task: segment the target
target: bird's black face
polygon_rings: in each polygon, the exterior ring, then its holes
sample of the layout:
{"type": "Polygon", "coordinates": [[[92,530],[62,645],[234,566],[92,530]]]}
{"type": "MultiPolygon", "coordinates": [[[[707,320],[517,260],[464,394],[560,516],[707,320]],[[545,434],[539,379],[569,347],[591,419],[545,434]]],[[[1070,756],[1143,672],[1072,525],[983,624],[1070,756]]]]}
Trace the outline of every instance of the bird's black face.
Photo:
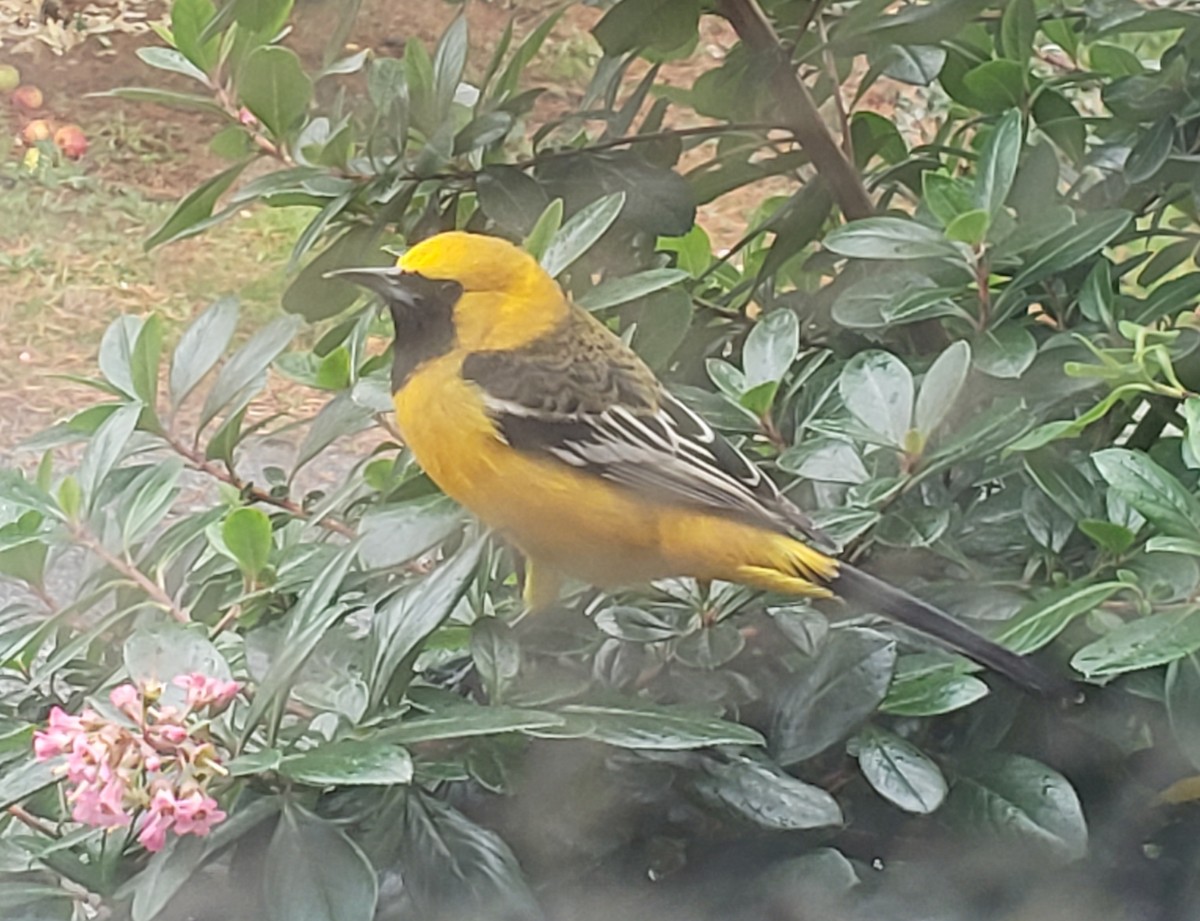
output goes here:
{"type": "Polygon", "coordinates": [[[453,309],[463,292],[462,286],[453,280],[428,279],[417,273],[404,272],[395,267],[337,270],[329,275],[358,284],[379,295],[392,315],[395,331],[393,351],[392,390],[399,390],[420,365],[447,352],[454,345],[453,309]]]}

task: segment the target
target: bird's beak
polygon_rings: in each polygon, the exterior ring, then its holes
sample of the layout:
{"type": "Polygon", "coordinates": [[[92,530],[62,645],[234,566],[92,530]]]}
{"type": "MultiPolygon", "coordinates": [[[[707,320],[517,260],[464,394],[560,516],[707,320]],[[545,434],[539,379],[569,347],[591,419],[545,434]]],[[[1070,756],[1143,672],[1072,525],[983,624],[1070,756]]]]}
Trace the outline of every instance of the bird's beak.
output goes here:
{"type": "Polygon", "coordinates": [[[380,296],[388,303],[400,302],[411,303],[415,300],[415,294],[406,283],[406,274],[393,265],[383,267],[351,267],[333,270],[324,274],[325,278],[347,281],[364,288],[380,296]]]}

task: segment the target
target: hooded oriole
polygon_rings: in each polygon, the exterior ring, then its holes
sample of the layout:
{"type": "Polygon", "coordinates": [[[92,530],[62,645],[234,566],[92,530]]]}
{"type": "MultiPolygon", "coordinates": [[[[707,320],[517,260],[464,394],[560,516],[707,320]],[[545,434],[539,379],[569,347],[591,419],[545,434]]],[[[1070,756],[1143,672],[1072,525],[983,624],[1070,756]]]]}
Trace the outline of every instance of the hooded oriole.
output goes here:
{"type": "Polygon", "coordinates": [[[346,269],[335,273],[378,294],[392,313],[396,332],[391,380],[400,431],[422,468],[447,493],[517,545],[528,557],[526,601],[534,609],[556,599],[562,573],[604,587],[678,576],[729,581],[789,595],[850,598],[919,630],[1033,690],[1058,693],[1065,685],[1033,663],[983,637],[932,606],[808,545],[815,534],[808,520],[759,469],[663,387],[636,354],[590,314],[573,304],[532,257],[498,237],[447,231],[411,247],[392,268],[346,269]]]}

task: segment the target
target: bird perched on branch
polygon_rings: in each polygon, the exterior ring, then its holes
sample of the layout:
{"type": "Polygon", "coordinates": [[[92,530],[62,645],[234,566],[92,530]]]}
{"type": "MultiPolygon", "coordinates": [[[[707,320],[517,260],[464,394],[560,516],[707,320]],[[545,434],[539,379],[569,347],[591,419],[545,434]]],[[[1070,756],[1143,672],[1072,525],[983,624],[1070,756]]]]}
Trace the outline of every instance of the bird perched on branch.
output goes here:
{"type": "Polygon", "coordinates": [[[391,312],[396,329],[392,383],[398,426],[418,462],[439,487],[517,545],[529,558],[524,597],[532,610],[554,603],[564,574],[607,588],[677,576],[734,582],[778,593],[816,598],[845,597],[918,630],[1035,692],[1060,693],[1066,685],[1032,662],[987,639],[927,603],[821,551],[810,521],[757,467],[668,391],[632,350],[592,316],[571,302],[535,259],[502,238],[448,231],[413,246],[394,267],[340,270],[336,275],[377,293],[391,312]]]}

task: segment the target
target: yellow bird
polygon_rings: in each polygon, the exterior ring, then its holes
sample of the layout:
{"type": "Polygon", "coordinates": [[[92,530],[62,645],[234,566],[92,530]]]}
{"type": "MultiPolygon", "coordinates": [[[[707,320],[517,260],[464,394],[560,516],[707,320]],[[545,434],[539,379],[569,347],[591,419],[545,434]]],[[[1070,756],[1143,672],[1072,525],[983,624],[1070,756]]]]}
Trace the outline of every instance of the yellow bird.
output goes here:
{"type": "Polygon", "coordinates": [[[818,536],[802,512],[751,462],[669,392],[630,348],[586,311],[572,303],[536,260],[506,240],[484,235],[447,231],[411,247],[393,268],[345,269],[334,274],[377,293],[392,313],[396,331],[392,383],[398,427],[415,458],[440,488],[518,546],[527,557],[526,602],[534,610],[555,602],[563,574],[606,588],[670,577],[723,580],[787,595],[850,598],[928,635],[1032,690],[1060,694],[1066,683],[926,603],[814,548],[809,542],[818,536]]]}

